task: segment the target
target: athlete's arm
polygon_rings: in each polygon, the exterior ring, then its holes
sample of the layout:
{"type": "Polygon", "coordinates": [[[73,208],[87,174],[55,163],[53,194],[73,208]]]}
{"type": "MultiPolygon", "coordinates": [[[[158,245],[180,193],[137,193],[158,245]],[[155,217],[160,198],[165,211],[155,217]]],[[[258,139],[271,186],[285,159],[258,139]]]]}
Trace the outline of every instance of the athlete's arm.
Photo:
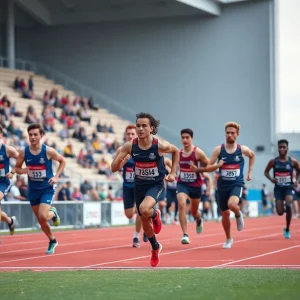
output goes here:
{"type": "MultiPolygon", "coordinates": [[[[7,157],[16,159],[17,160],[19,154],[17,150],[14,147],[10,146],[6,146],[6,151],[7,157]]],[[[11,171],[6,174],[6,177],[10,179],[12,179],[15,173],[16,173],[15,168],[12,168],[11,171]]]]}
{"type": "Polygon", "coordinates": [[[169,174],[170,173],[171,173],[172,166],[172,162],[169,158],[165,157],[164,156],[164,161],[166,168],[169,174]]]}
{"type": "Polygon", "coordinates": [[[275,164],[275,160],[273,159],[269,161],[265,169],[264,174],[267,179],[269,179],[272,183],[276,183],[277,182],[276,178],[272,178],[269,173],[272,168],[273,168],[275,164]]]}
{"type": "MultiPolygon", "coordinates": [[[[126,156],[122,161],[120,165],[120,168],[121,170],[130,158],[132,156],[129,154],[126,155],[126,156]]],[[[113,158],[113,162],[116,160],[121,151],[122,147],[119,147],[116,152],[115,155],[114,160],[113,158]]]]}
{"type": "Polygon", "coordinates": [[[46,148],[47,156],[48,158],[56,161],[59,162],[59,166],[58,168],[55,176],[49,179],[49,183],[51,184],[55,184],[58,180],[66,165],[66,161],[64,157],[57,152],[54,148],[48,147],[46,148]]]}
{"type": "Polygon", "coordinates": [[[27,168],[22,168],[22,166],[24,162],[24,157],[25,153],[24,148],[20,150],[19,153],[16,163],[15,168],[15,172],[20,175],[25,174],[29,173],[27,168]]]}
{"type": "Polygon", "coordinates": [[[204,151],[198,148],[196,150],[195,156],[196,154],[196,158],[199,162],[200,161],[206,165],[208,165],[209,161],[209,160],[204,151]]]}
{"type": "MultiPolygon", "coordinates": [[[[222,166],[224,162],[221,159],[218,164],[215,164],[216,161],[219,155],[220,151],[220,146],[217,147],[215,148],[211,158],[212,159],[208,160],[207,165],[206,167],[199,167],[192,165],[190,166],[193,171],[202,173],[205,172],[212,172],[216,170],[222,166]],[[219,150],[218,148],[219,147],[219,150]]],[[[203,150],[202,152],[204,153],[203,150]]]]}
{"type": "Polygon", "coordinates": [[[203,173],[203,176],[207,179],[207,183],[206,194],[208,196],[210,196],[211,191],[212,187],[212,181],[210,175],[206,173],[203,173]]]}
{"type": "Polygon", "coordinates": [[[215,190],[217,186],[218,177],[216,173],[214,173],[213,182],[213,186],[215,190]]]}
{"type": "Polygon", "coordinates": [[[292,165],[293,167],[297,172],[296,178],[299,178],[300,172],[300,165],[296,159],[295,158],[291,158],[292,160],[292,165]]]}
{"type": "Polygon", "coordinates": [[[212,155],[208,163],[208,165],[214,165],[218,158],[220,154],[221,150],[221,146],[217,146],[213,151],[212,155]]]}
{"type": "Polygon", "coordinates": [[[165,141],[159,141],[158,148],[160,156],[161,155],[165,153],[171,153],[172,155],[172,162],[171,171],[166,178],[166,181],[172,182],[175,180],[177,168],[179,161],[179,152],[176,146],[165,141]]]}
{"type": "Polygon", "coordinates": [[[126,142],[121,148],[118,154],[112,162],[111,164],[111,168],[112,172],[116,172],[122,168],[126,162],[121,166],[125,158],[129,155],[130,155],[132,147],[132,141],[128,141],[130,142],[126,142]]]}
{"type": "Polygon", "coordinates": [[[255,161],[255,154],[251,149],[246,146],[241,146],[242,154],[248,157],[249,159],[249,164],[247,177],[247,181],[250,181],[252,178],[252,172],[255,161]]]}

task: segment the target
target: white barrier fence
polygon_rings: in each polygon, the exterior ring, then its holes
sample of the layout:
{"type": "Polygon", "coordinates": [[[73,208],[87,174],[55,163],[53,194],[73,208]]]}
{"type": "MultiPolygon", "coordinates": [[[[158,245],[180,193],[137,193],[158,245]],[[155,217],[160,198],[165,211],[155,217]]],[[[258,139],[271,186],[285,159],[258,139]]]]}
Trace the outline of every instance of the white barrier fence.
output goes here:
{"type": "MultiPolygon", "coordinates": [[[[60,228],[74,228],[99,227],[105,227],[117,225],[125,225],[129,224],[129,220],[125,217],[123,202],[112,202],[108,201],[98,202],[90,201],[86,202],[64,201],[54,201],[53,205],[57,210],[61,220],[60,228]]],[[[16,216],[17,220],[17,230],[23,231],[26,230],[35,230],[40,228],[40,227],[31,209],[29,202],[6,202],[2,201],[2,210],[10,216],[16,216]]],[[[7,231],[8,229],[6,223],[0,222],[0,231],[7,231]]]]}

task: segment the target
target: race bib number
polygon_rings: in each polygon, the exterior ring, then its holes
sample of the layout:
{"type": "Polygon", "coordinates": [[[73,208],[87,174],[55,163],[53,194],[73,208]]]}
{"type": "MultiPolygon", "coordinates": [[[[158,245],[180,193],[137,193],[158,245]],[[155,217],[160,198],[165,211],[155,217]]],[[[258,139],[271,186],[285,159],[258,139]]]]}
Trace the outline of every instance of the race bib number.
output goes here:
{"type": "Polygon", "coordinates": [[[227,179],[235,179],[235,178],[240,176],[240,168],[239,164],[229,164],[227,165],[223,165],[221,169],[221,174],[222,178],[227,179]]]}
{"type": "Polygon", "coordinates": [[[291,184],[292,180],[291,182],[291,176],[289,172],[276,172],[275,175],[276,180],[277,178],[277,183],[280,185],[287,185],[291,184]]]}
{"type": "Polygon", "coordinates": [[[193,180],[193,181],[197,179],[197,176],[195,172],[189,172],[181,171],[180,173],[180,177],[182,181],[189,181],[193,180]]]}
{"type": "Polygon", "coordinates": [[[159,176],[158,168],[156,162],[151,162],[149,163],[145,162],[136,162],[135,165],[135,175],[141,177],[155,177],[159,176]]]}
{"type": "Polygon", "coordinates": [[[42,166],[29,166],[28,169],[28,176],[33,179],[42,179],[46,178],[46,166],[40,165],[42,166]]]}
{"type": "Polygon", "coordinates": [[[0,177],[5,177],[6,176],[5,172],[5,168],[4,164],[0,164],[0,177]]]}
{"type": "Polygon", "coordinates": [[[125,177],[127,181],[133,181],[135,179],[135,175],[134,171],[129,171],[131,172],[127,171],[126,170],[125,177]]]}

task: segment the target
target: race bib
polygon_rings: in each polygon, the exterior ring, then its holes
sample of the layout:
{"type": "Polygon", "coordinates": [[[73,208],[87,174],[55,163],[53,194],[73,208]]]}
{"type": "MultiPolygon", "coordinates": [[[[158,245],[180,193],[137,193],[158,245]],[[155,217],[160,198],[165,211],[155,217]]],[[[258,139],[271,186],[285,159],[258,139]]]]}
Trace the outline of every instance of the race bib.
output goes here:
{"type": "Polygon", "coordinates": [[[238,164],[230,164],[226,165],[223,165],[221,169],[221,175],[223,179],[235,179],[235,178],[240,176],[240,165],[238,164]]]}
{"type": "Polygon", "coordinates": [[[46,167],[45,165],[42,165],[38,166],[28,166],[28,176],[33,179],[42,179],[46,178],[46,167]]]}
{"type": "Polygon", "coordinates": [[[158,168],[156,162],[136,162],[135,165],[135,175],[141,177],[155,177],[159,176],[158,168]]]}
{"type": "Polygon", "coordinates": [[[6,176],[5,172],[5,168],[4,164],[0,164],[0,177],[5,177],[6,176]]]}
{"type": "Polygon", "coordinates": [[[277,183],[280,185],[290,185],[292,181],[291,178],[291,176],[289,172],[276,172],[275,175],[276,180],[277,178],[277,183]]]}
{"type": "Polygon", "coordinates": [[[128,181],[134,181],[135,177],[135,175],[134,171],[126,171],[125,174],[125,179],[128,181]]]}

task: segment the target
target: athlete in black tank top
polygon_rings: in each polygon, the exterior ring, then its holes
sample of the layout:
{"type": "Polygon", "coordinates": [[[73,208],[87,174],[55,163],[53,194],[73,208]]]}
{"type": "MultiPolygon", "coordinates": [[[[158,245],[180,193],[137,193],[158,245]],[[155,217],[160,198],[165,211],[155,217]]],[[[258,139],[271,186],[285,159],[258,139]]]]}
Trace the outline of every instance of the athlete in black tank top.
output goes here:
{"type": "Polygon", "coordinates": [[[292,218],[292,209],[291,207],[293,200],[295,192],[293,188],[293,170],[295,169],[299,176],[300,170],[300,166],[296,159],[292,158],[288,156],[288,140],[278,140],[278,150],[279,156],[269,161],[264,173],[267,178],[274,184],[274,194],[276,202],[276,210],[278,215],[284,215],[284,203],[285,201],[286,213],[286,228],[283,229],[284,237],[288,239],[291,238],[290,229],[290,225],[292,218]],[[269,173],[272,168],[273,168],[274,173],[272,178],[269,173]]]}
{"type": "Polygon", "coordinates": [[[246,155],[249,159],[248,173],[246,178],[249,182],[252,178],[252,170],[255,160],[255,153],[246,146],[237,144],[236,140],[239,135],[240,125],[234,122],[229,122],[225,125],[226,139],[226,143],[216,147],[209,162],[209,165],[213,165],[218,160],[223,160],[224,163],[220,169],[220,174],[218,177],[217,189],[218,193],[218,200],[222,213],[222,223],[227,239],[222,248],[231,248],[233,241],[230,230],[230,210],[235,214],[238,232],[244,228],[243,215],[240,209],[239,204],[242,194],[244,182],[243,170],[244,164],[244,158],[246,155]]]}
{"type": "Polygon", "coordinates": [[[156,120],[151,114],[145,113],[140,113],[136,115],[136,125],[138,138],[124,144],[117,158],[112,162],[111,166],[112,172],[117,172],[120,168],[122,162],[128,154],[131,155],[135,164],[135,187],[136,205],[142,220],[144,230],[152,246],[151,266],[156,267],[159,263],[159,254],[162,249],[162,245],[157,242],[155,234],[160,232],[162,225],[159,210],[154,208],[161,194],[164,190],[164,180],[172,183],[175,179],[177,166],[179,159],[178,149],[173,145],[165,141],[160,141],[153,137],[157,132],[160,121],[156,120]],[[172,166],[171,171],[167,176],[163,156],[164,153],[172,153],[172,166]]]}

